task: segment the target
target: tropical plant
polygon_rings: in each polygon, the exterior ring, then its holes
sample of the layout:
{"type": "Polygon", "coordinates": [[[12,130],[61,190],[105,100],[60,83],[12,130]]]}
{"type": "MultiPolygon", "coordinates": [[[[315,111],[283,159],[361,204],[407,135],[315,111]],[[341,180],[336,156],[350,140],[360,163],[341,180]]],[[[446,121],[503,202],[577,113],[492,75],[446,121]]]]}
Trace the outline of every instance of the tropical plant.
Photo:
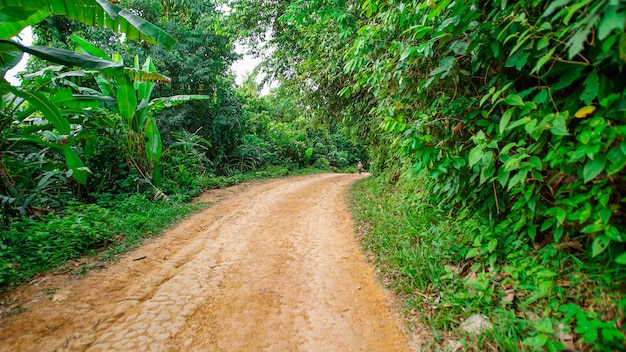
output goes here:
{"type": "MultiPolygon", "coordinates": [[[[411,192],[412,179],[423,184],[399,211],[414,220],[413,206],[418,205],[455,217],[484,214],[461,228],[459,248],[450,249],[450,257],[476,274],[476,282],[465,282],[452,293],[463,304],[493,312],[499,288],[515,286],[521,309],[535,309],[545,316],[539,332],[520,327],[516,336],[534,348],[562,348],[550,323],[555,319],[566,325],[576,323],[580,346],[589,343],[608,349],[623,348],[623,331],[615,338],[615,321],[599,321],[591,313],[563,315],[558,308],[579,294],[559,285],[561,281],[579,280],[573,272],[603,278],[589,290],[603,297],[623,315],[622,284],[626,260],[624,210],[626,168],[623,67],[626,60],[626,13],[620,1],[557,0],[553,1],[362,1],[273,1],[272,9],[263,10],[264,1],[241,0],[233,2],[241,32],[255,40],[270,31],[268,70],[288,83],[294,91],[308,93],[300,102],[305,106],[315,106],[315,95],[335,110],[327,115],[341,118],[369,147],[376,166],[382,169],[390,187],[411,192]],[[512,278],[500,286],[489,282],[508,275],[512,278]],[[261,21],[263,25],[256,31],[251,24],[261,21]],[[593,340],[603,330],[607,336],[593,340]]],[[[419,268],[406,265],[402,276],[424,280],[419,268]]],[[[384,242],[411,251],[419,251],[419,246],[400,236],[402,243],[384,242]]],[[[440,326],[447,329],[457,326],[448,322],[440,326]]],[[[519,340],[508,345],[521,349],[519,340]]],[[[429,280],[438,280],[433,270],[429,280]]]]}

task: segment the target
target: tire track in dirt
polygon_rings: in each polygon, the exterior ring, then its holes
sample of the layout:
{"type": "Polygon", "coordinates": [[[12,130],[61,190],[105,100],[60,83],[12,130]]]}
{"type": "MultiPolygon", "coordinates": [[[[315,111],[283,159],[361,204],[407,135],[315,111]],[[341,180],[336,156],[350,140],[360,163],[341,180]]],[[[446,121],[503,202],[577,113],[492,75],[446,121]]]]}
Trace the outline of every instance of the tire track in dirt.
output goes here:
{"type": "Polygon", "coordinates": [[[407,340],[401,329],[401,322],[390,307],[390,299],[381,288],[371,267],[366,263],[355,239],[351,220],[344,204],[347,187],[362,175],[321,174],[251,184],[233,193],[220,202],[185,220],[163,235],[127,256],[118,263],[99,272],[93,272],[80,280],[67,280],[49,301],[40,296],[24,304],[26,312],[1,320],[0,325],[0,351],[289,351],[407,351],[407,340]],[[137,262],[132,259],[146,255],[145,259],[137,262]]]}

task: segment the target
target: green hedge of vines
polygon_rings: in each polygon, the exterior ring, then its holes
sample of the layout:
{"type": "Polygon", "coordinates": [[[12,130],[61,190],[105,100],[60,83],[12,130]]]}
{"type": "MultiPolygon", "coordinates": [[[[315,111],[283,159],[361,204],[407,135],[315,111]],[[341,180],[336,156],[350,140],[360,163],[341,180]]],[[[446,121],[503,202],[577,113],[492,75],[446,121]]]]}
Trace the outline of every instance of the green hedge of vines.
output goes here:
{"type": "Polygon", "coordinates": [[[346,97],[364,88],[375,95],[378,103],[373,112],[384,120],[385,129],[402,135],[402,150],[413,157],[415,170],[430,173],[432,201],[457,209],[467,207],[487,212],[494,221],[493,227],[480,233],[465,258],[481,258],[493,263],[499,253],[509,253],[518,249],[521,243],[531,243],[539,248],[551,243],[558,250],[584,249],[594,256],[604,253],[619,264],[626,264],[625,242],[626,160],[626,75],[623,68],[626,62],[625,5],[618,0],[494,1],[387,1],[367,0],[361,6],[368,18],[347,55],[346,71],[354,75],[356,83],[342,91],[346,97]]]}

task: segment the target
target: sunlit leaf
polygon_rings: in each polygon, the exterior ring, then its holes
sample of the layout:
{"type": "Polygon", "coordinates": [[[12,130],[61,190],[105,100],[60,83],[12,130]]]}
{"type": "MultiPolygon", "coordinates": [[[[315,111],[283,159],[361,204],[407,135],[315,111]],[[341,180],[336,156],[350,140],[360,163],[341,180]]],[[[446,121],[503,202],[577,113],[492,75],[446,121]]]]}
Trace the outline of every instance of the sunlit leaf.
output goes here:
{"type": "Polygon", "coordinates": [[[565,136],[569,135],[569,133],[567,129],[566,122],[563,116],[559,115],[553,120],[552,126],[550,130],[552,134],[561,136],[565,136]]]}
{"type": "Polygon", "coordinates": [[[611,242],[606,236],[602,235],[597,235],[594,240],[592,244],[592,256],[594,257],[600,254],[605,251],[608,246],[611,242]]]}
{"type": "Polygon", "coordinates": [[[500,121],[499,125],[499,129],[500,135],[503,135],[510,121],[512,113],[512,109],[507,109],[503,114],[500,121]]]}
{"type": "Polygon", "coordinates": [[[594,112],[596,109],[596,107],[594,106],[586,106],[581,108],[575,113],[575,117],[578,118],[583,118],[594,112]]]}
{"type": "Polygon", "coordinates": [[[483,153],[482,149],[478,146],[474,147],[470,151],[468,159],[468,165],[470,168],[477,163],[482,159],[483,153]]]}
{"type": "Polygon", "coordinates": [[[519,95],[513,94],[509,94],[505,99],[505,103],[512,106],[524,106],[524,104],[523,100],[519,95]]]}
{"type": "Polygon", "coordinates": [[[73,34],[69,37],[74,41],[86,52],[96,57],[106,60],[111,61],[111,57],[105,52],[101,49],[94,45],[90,43],[86,40],[80,37],[75,34],[73,34]]]}

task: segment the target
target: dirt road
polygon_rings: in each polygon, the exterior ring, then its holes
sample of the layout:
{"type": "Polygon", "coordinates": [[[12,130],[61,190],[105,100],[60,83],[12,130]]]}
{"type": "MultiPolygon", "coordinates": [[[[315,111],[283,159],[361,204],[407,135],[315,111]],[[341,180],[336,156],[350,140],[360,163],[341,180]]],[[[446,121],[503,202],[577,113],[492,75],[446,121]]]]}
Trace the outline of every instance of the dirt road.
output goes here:
{"type": "Polygon", "coordinates": [[[365,261],[354,237],[353,225],[344,205],[347,186],[364,175],[319,174],[258,183],[206,195],[205,200],[220,201],[179,224],[162,236],[136,250],[114,265],[78,278],[51,276],[38,279],[26,290],[17,293],[25,312],[0,320],[0,351],[394,351],[407,351],[407,342],[401,328],[402,324],[390,306],[390,300],[377,281],[374,272],[365,261]]]}

